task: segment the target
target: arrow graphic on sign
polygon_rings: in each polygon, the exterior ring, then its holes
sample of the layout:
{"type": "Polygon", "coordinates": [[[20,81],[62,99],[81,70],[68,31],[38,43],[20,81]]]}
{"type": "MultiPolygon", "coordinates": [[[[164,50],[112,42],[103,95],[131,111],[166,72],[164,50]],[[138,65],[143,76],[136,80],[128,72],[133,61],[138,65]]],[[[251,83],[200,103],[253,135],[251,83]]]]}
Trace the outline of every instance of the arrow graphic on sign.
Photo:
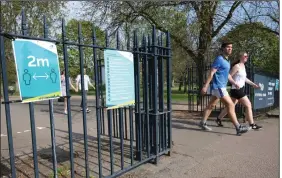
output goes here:
{"type": "Polygon", "coordinates": [[[36,72],[33,76],[34,79],[37,80],[37,78],[44,78],[48,79],[49,76],[47,76],[49,75],[45,73],[45,76],[36,76],[36,72]]]}

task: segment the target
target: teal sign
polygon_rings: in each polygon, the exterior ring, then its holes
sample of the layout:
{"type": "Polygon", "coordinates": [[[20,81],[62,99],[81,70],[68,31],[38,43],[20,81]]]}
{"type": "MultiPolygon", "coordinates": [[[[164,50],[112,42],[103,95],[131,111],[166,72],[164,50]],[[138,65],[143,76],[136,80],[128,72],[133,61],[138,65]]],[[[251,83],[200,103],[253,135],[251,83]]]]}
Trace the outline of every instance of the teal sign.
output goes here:
{"type": "Polygon", "coordinates": [[[276,79],[275,90],[276,91],[280,90],[279,89],[279,79],[276,79]]]}
{"type": "Polygon", "coordinates": [[[50,42],[34,40],[17,39],[12,42],[14,52],[14,56],[16,65],[17,75],[20,93],[21,99],[23,103],[30,102],[52,99],[57,98],[61,96],[61,84],[59,64],[58,61],[57,48],[55,44],[50,42]]]}
{"type": "Polygon", "coordinates": [[[110,109],[119,108],[124,106],[133,105],[135,104],[135,99],[134,76],[134,70],[133,55],[131,52],[127,52],[115,50],[104,50],[105,70],[106,102],[106,106],[110,109]]]}

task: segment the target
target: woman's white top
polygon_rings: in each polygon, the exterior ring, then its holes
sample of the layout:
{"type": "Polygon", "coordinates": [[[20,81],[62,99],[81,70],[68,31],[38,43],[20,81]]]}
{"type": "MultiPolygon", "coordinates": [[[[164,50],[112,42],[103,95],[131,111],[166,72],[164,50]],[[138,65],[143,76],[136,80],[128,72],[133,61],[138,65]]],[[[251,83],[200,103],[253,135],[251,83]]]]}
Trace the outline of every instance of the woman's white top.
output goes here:
{"type": "MultiPolygon", "coordinates": [[[[238,84],[240,88],[244,87],[245,85],[247,75],[246,71],[245,66],[240,66],[239,64],[235,64],[239,66],[239,70],[232,76],[233,80],[238,84]]],[[[236,89],[235,85],[232,85],[232,89],[236,89]]]]}

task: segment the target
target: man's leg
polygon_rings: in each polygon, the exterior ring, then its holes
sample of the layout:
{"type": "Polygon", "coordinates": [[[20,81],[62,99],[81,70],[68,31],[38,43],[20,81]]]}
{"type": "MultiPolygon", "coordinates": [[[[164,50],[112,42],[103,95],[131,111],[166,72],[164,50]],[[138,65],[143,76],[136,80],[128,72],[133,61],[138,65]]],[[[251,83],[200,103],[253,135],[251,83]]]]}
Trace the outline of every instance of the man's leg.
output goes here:
{"type": "Polygon", "coordinates": [[[85,90],[85,104],[86,112],[90,112],[90,111],[87,105],[87,98],[88,90],[85,90]]]}
{"type": "Polygon", "coordinates": [[[227,112],[234,126],[236,127],[237,135],[241,135],[241,134],[246,132],[248,131],[248,127],[243,126],[242,127],[239,123],[237,119],[237,117],[235,111],[235,106],[231,99],[229,95],[228,95],[221,97],[221,100],[225,105],[227,109],[227,112]]]}
{"type": "Polygon", "coordinates": [[[247,96],[244,96],[244,97],[239,100],[239,101],[246,109],[246,117],[249,123],[250,127],[252,127],[252,129],[257,130],[261,129],[262,127],[255,124],[254,123],[253,117],[252,106],[250,101],[247,96]]]}
{"type": "Polygon", "coordinates": [[[206,122],[208,118],[211,113],[213,108],[217,103],[219,100],[216,96],[212,96],[207,106],[204,110],[203,116],[202,120],[199,125],[203,130],[213,130],[207,126],[206,122]]]}
{"type": "MultiPolygon", "coordinates": [[[[223,127],[222,123],[221,122],[222,119],[226,116],[228,112],[227,111],[227,107],[225,107],[220,113],[217,118],[216,120],[216,124],[217,123],[219,127],[223,127]]],[[[235,106],[238,102],[238,100],[236,98],[232,98],[231,96],[231,98],[235,106]]]]}

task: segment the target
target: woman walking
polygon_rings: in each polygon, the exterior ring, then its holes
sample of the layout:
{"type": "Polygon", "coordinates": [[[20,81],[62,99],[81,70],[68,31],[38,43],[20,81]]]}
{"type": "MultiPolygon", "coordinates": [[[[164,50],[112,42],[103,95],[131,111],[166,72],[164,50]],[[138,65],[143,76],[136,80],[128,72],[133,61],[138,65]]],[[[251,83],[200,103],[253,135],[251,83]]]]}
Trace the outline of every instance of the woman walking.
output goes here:
{"type": "MultiPolygon", "coordinates": [[[[248,79],[245,67],[245,63],[246,63],[248,59],[248,55],[246,52],[243,52],[239,53],[239,59],[234,63],[232,68],[230,72],[230,74],[235,82],[239,85],[240,88],[238,90],[233,84],[230,93],[231,98],[235,105],[239,102],[240,103],[246,108],[246,117],[249,123],[251,129],[256,130],[258,130],[262,128],[262,126],[260,126],[254,123],[253,116],[252,107],[251,103],[249,99],[246,95],[244,91],[245,83],[249,84],[255,88],[259,88],[259,86],[248,79]]],[[[221,120],[227,113],[227,108],[224,108],[221,112],[217,118],[216,122],[218,126],[223,127],[221,120]]]]}
{"type": "MultiPolygon", "coordinates": [[[[67,115],[67,102],[66,87],[65,72],[63,69],[61,72],[61,85],[62,95],[64,99],[64,114],[67,115]]],[[[70,79],[69,78],[69,83],[72,89],[77,92],[77,90],[72,84],[70,79]]]]}

